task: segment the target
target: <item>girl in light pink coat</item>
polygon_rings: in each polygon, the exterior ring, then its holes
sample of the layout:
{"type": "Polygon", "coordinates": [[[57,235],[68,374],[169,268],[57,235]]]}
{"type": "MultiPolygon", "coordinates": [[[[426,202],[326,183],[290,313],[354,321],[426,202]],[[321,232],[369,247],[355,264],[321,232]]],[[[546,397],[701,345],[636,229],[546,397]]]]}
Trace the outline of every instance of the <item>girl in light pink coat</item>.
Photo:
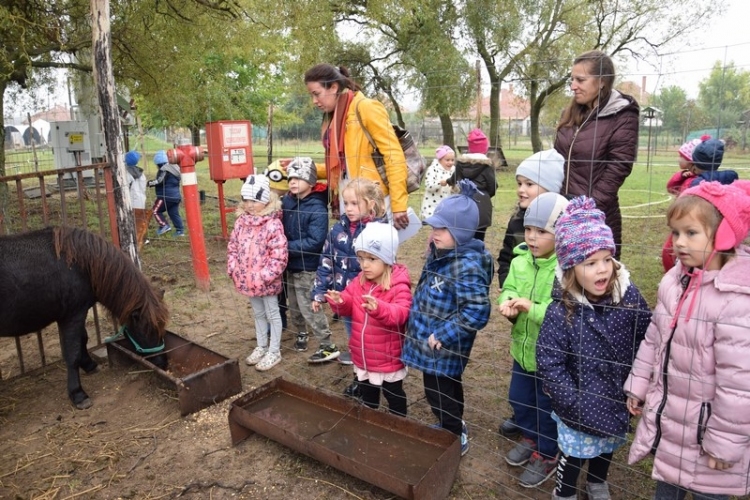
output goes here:
{"type": "Polygon", "coordinates": [[[227,265],[228,274],[241,294],[248,296],[254,313],[257,342],[257,346],[245,361],[249,365],[254,365],[259,372],[269,370],[281,361],[280,346],[282,326],[277,297],[282,288],[282,277],[288,261],[287,243],[281,218],[281,204],[277,195],[271,191],[268,178],[262,175],[251,175],[246,180],[241,190],[242,201],[237,211],[238,216],[227,247],[228,254],[227,265]]]}
{"type": "Polygon", "coordinates": [[[729,186],[707,181],[685,191],[671,206],[667,214],[678,264],[664,276],[659,286],[657,306],[624,388],[628,396],[628,408],[633,415],[641,415],[629,456],[631,464],[653,453],[653,477],[657,482],[655,499],[682,500],[690,491],[694,500],[728,499],[730,495],[747,495],[750,491],[750,310],[750,248],[741,244],[750,229],[750,181],[737,181],[729,186]]]}

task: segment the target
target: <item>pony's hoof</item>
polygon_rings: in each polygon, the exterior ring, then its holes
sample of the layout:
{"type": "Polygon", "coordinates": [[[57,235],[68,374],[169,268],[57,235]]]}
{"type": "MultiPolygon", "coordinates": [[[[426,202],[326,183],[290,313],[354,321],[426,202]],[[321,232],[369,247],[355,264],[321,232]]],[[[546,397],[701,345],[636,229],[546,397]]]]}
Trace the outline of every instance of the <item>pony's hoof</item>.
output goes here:
{"type": "Polygon", "coordinates": [[[97,364],[95,362],[92,367],[88,368],[89,369],[84,368],[84,373],[87,375],[91,375],[99,372],[99,368],[97,364]]]}
{"type": "Polygon", "coordinates": [[[75,405],[77,409],[82,410],[90,408],[93,404],[90,398],[86,397],[84,400],[79,403],[76,403],[75,405]]]}

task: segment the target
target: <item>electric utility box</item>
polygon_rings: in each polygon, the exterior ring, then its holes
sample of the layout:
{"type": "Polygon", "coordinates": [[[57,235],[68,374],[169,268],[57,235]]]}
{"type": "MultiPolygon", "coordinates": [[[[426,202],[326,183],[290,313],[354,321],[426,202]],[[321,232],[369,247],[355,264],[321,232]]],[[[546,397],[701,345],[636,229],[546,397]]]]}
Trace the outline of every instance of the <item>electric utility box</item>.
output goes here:
{"type": "Polygon", "coordinates": [[[254,173],[252,150],[252,126],[250,121],[217,121],[206,123],[206,137],[210,175],[212,180],[220,183],[230,179],[243,179],[254,173]]]}
{"type": "MultiPolygon", "coordinates": [[[[50,123],[50,136],[54,159],[56,169],[61,169],[80,166],[91,165],[91,148],[89,130],[89,125],[87,121],[59,121],[50,123]]],[[[84,177],[89,176],[93,177],[93,170],[84,170],[84,177]]]]}

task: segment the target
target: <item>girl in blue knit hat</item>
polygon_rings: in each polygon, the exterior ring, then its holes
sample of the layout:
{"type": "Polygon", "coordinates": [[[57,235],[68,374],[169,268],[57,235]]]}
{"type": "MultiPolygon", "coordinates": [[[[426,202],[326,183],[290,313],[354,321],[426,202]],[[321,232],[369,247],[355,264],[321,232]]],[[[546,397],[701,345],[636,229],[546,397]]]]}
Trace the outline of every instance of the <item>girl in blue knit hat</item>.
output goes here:
{"type": "MultiPolygon", "coordinates": [[[[616,250],[612,231],[605,223],[605,214],[597,208],[593,198],[582,196],[572,199],[555,225],[555,249],[558,261],[557,281],[552,293],[553,302],[548,306],[537,342],[537,373],[542,380],[543,390],[552,400],[553,418],[557,423],[560,453],[553,500],[575,500],[577,496],[577,480],[584,463],[588,461],[586,491],[589,500],[610,500],[610,493],[606,480],[614,451],[625,443],[630,421],[623,386],[636,352],[650,322],[651,314],[647,303],[630,279],[628,270],[613,258],[616,250]]],[[[539,474],[554,474],[555,468],[539,467],[539,474]]]]}
{"type": "Polygon", "coordinates": [[[464,402],[462,375],[467,365],[477,331],[486,326],[490,313],[489,287],[494,273],[493,260],[482,241],[475,239],[480,210],[472,197],[477,187],[470,180],[459,180],[460,193],[442,200],[437,206],[433,215],[422,223],[432,226],[430,251],[415,291],[407,329],[407,335],[401,359],[408,366],[422,371],[426,398],[441,427],[461,437],[461,455],[469,451],[468,430],[463,420],[464,402]]]}
{"type": "Polygon", "coordinates": [[[167,212],[176,232],[175,236],[184,236],[184,226],[179,211],[181,200],[180,184],[181,178],[181,174],[179,166],[169,163],[167,156],[165,151],[161,150],[154,155],[154,162],[159,168],[157,178],[148,182],[148,187],[155,187],[156,199],[152,208],[153,214],[159,226],[156,234],[160,236],[168,232],[172,229],[163,216],[164,212],[167,212]]]}

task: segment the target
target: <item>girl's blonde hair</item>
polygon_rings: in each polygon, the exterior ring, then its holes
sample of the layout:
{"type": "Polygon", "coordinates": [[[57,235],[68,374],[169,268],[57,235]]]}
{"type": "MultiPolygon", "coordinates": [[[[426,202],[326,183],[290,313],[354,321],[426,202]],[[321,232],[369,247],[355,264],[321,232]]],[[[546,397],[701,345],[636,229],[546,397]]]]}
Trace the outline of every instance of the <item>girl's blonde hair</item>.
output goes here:
{"type": "MultiPolygon", "coordinates": [[[[576,297],[584,295],[585,292],[577,281],[575,275],[575,268],[573,267],[563,271],[563,275],[561,280],[562,296],[562,302],[567,311],[566,320],[570,323],[578,301],[576,297]]],[[[604,293],[605,296],[610,296],[616,293],[619,297],[623,296],[618,277],[621,266],[617,261],[613,260],[613,267],[612,276],[604,293]]]]}
{"type": "MultiPolygon", "coordinates": [[[[677,197],[670,206],[667,212],[667,222],[669,226],[672,221],[678,220],[686,216],[691,215],[698,220],[703,227],[712,243],[719,225],[723,221],[723,217],[716,207],[702,197],[687,195],[677,197]]],[[[717,254],[722,267],[734,253],[734,249],[717,254]]]]}
{"type": "MultiPolygon", "coordinates": [[[[392,274],[392,266],[388,264],[384,263],[385,267],[383,274],[379,278],[376,282],[383,290],[388,290],[391,288],[392,274]]],[[[365,277],[363,272],[360,272],[359,276],[359,280],[361,285],[365,285],[368,281],[365,277]]],[[[376,256],[369,253],[365,251],[360,251],[361,253],[377,258],[376,256]]]]}
{"type": "Polygon", "coordinates": [[[367,206],[372,205],[370,216],[374,218],[382,218],[386,213],[384,196],[378,184],[371,180],[364,178],[354,178],[345,182],[341,190],[342,197],[345,191],[350,189],[353,190],[357,198],[363,200],[367,206]]]}
{"type": "MultiPolygon", "coordinates": [[[[277,211],[281,210],[281,202],[279,196],[274,192],[270,190],[269,197],[269,201],[264,208],[264,209],[253,215],[268,215],[277,211]]],[[[242,200],[238,205],[235,214],[239,216],[246,213],[253,213],[249,211],[249,200],[242,200]]]]}

